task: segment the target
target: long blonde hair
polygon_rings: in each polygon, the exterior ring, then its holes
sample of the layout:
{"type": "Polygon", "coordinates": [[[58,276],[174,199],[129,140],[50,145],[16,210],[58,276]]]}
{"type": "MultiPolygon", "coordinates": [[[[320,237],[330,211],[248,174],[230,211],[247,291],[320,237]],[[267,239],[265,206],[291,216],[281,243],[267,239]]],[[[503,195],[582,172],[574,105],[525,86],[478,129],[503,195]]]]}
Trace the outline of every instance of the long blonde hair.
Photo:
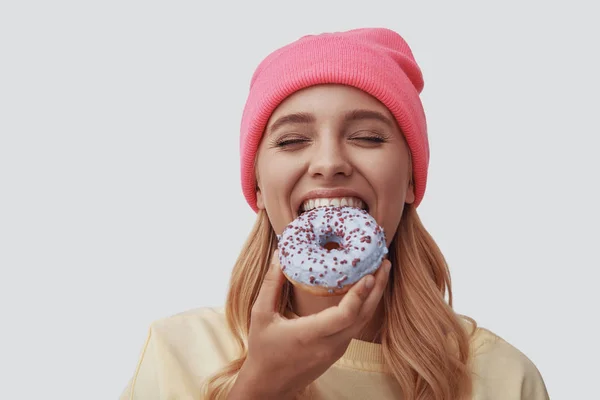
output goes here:
{"type": "MultiPolygon", "coordinates": [[[[469,365],[469,346],[470,336],[460,318],[466,318],[476,327],[475,321],[455,313],[452,308],[452,295],[450,275],[446,261],[436,243],[423,226],[415,209],[411,204],[406,204],[397,232],[390,245],[389,259],[393,263],[390,279],[383,297],[385,316],[382,333],[382,347],[385,363],[398,382],[405,399],[424,400],[445,400],[466,399],[471,395],[472,381],[469,365]]],[[[247,355],[247,340],[249,331],[251,310],[269,266],[271,256],[277,245],[277,240],[265,210],[260,210],[255,224],[233,269],[226,304],[226,316],[228,325],[241,350],[238,357],[206,380],[203,387],[206,398],[213,399],[226,398],[247,355]]],[[[278,305],[279,311],[283,314],[290,303],[291,285],[286,281],[278,305]]]]}

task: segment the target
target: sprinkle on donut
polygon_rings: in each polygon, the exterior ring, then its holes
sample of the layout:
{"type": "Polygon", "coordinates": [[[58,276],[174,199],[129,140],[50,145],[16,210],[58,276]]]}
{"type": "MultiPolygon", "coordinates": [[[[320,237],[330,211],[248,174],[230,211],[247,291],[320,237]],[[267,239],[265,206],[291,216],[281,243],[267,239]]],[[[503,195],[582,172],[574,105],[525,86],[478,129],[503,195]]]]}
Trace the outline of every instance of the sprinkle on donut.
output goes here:
{"type": "Polygon", "coordinates": [[[288,225],[278,237],[278,245],[282,269],[288,278],[303,284],[322,287],[326,289],[338,288],[355,283],[363,276],[375,271],[388,251],[384,232],[372,216],[362,209],[346,206],[340,207],[329,206],[315,208],[302,214],[288,225]],[[328,265],[334,274],[327,274],[328,265]]]}

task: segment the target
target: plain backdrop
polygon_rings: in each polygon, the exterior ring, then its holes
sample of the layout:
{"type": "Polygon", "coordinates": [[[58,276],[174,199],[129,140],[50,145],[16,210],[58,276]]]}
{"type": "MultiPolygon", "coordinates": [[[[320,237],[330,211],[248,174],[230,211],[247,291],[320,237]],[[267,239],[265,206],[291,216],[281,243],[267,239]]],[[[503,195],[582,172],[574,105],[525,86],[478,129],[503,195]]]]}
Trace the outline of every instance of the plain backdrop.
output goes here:
{"type": "Polygon", "coordinates": [[[408,41],[425,76],[423,96],[432,150],[428,188],[418,213],[450,263],[456,311],[471,316],[518,348],[532,360],[543,375],[552,399],[588,399],[597,397],[599,346],[598,308],[599,174],[599,30],[593,2],[484,1],[307,1],[299,2],[81,1],[3,1],[0,10],[0,399],[116,399],[132,376],[151,322],[192,308],[223,305],[231,268],[255,218],[241,194],[238,145],[239,124],[251,76],[259,62],[270,52],[306,34],[379,26],[394,29],[408,41]]]}

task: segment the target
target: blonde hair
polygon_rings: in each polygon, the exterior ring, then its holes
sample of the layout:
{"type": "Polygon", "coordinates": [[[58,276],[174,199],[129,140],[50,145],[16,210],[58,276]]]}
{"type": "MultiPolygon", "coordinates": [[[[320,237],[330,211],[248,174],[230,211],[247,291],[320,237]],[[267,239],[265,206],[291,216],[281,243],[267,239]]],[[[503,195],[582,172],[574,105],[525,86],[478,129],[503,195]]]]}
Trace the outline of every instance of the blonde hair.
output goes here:
{"type": "MultiPolygon", "coordinates": [[[[422,224],[414,206],[406,204],[397,232],[390,245],[389,259],[392,263],[391,277],[383,296],[385,315],[382,333],[382,347],[385,363],[398,382],[404,398],[418,400],[430,399],[443,400],[470,398],[472,383],[469,365],[469,348],[470,336],[460,318],[467,318],[475,330],[476,324],[472,319],[455,313],[452,308],[452,295],[450,275],[446,262],[438,246],[422,224]]],[[[206,380],[203,388],[205,397],[211,399],[225,399],[231,389],[247,355],[247,341],[249,330],[251,310],[269,266],[271,256],[277,245],[277,240],[265,210],[260,210],[255,224],[233,268],[226,304],[226,316],[228,325],[240,348],[240,357],[234,360],[206,380]]],[[[291,286],[287,281],[283,288],[278,306],[282,315],[290,304],[291,286]]]]}

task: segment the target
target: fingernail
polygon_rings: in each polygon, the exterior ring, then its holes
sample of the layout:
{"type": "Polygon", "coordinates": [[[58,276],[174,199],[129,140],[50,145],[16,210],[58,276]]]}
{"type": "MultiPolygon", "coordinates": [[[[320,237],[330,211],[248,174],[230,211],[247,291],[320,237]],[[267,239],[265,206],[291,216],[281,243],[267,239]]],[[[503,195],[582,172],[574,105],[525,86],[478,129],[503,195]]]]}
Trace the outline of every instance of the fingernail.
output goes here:
{"type": "Polygon", "coordinates": [[[374,278],[370,275],[368,275],[365,279],[365,286],[367,289],[371,289],[373,287],[374,283],[374,278]]]}

